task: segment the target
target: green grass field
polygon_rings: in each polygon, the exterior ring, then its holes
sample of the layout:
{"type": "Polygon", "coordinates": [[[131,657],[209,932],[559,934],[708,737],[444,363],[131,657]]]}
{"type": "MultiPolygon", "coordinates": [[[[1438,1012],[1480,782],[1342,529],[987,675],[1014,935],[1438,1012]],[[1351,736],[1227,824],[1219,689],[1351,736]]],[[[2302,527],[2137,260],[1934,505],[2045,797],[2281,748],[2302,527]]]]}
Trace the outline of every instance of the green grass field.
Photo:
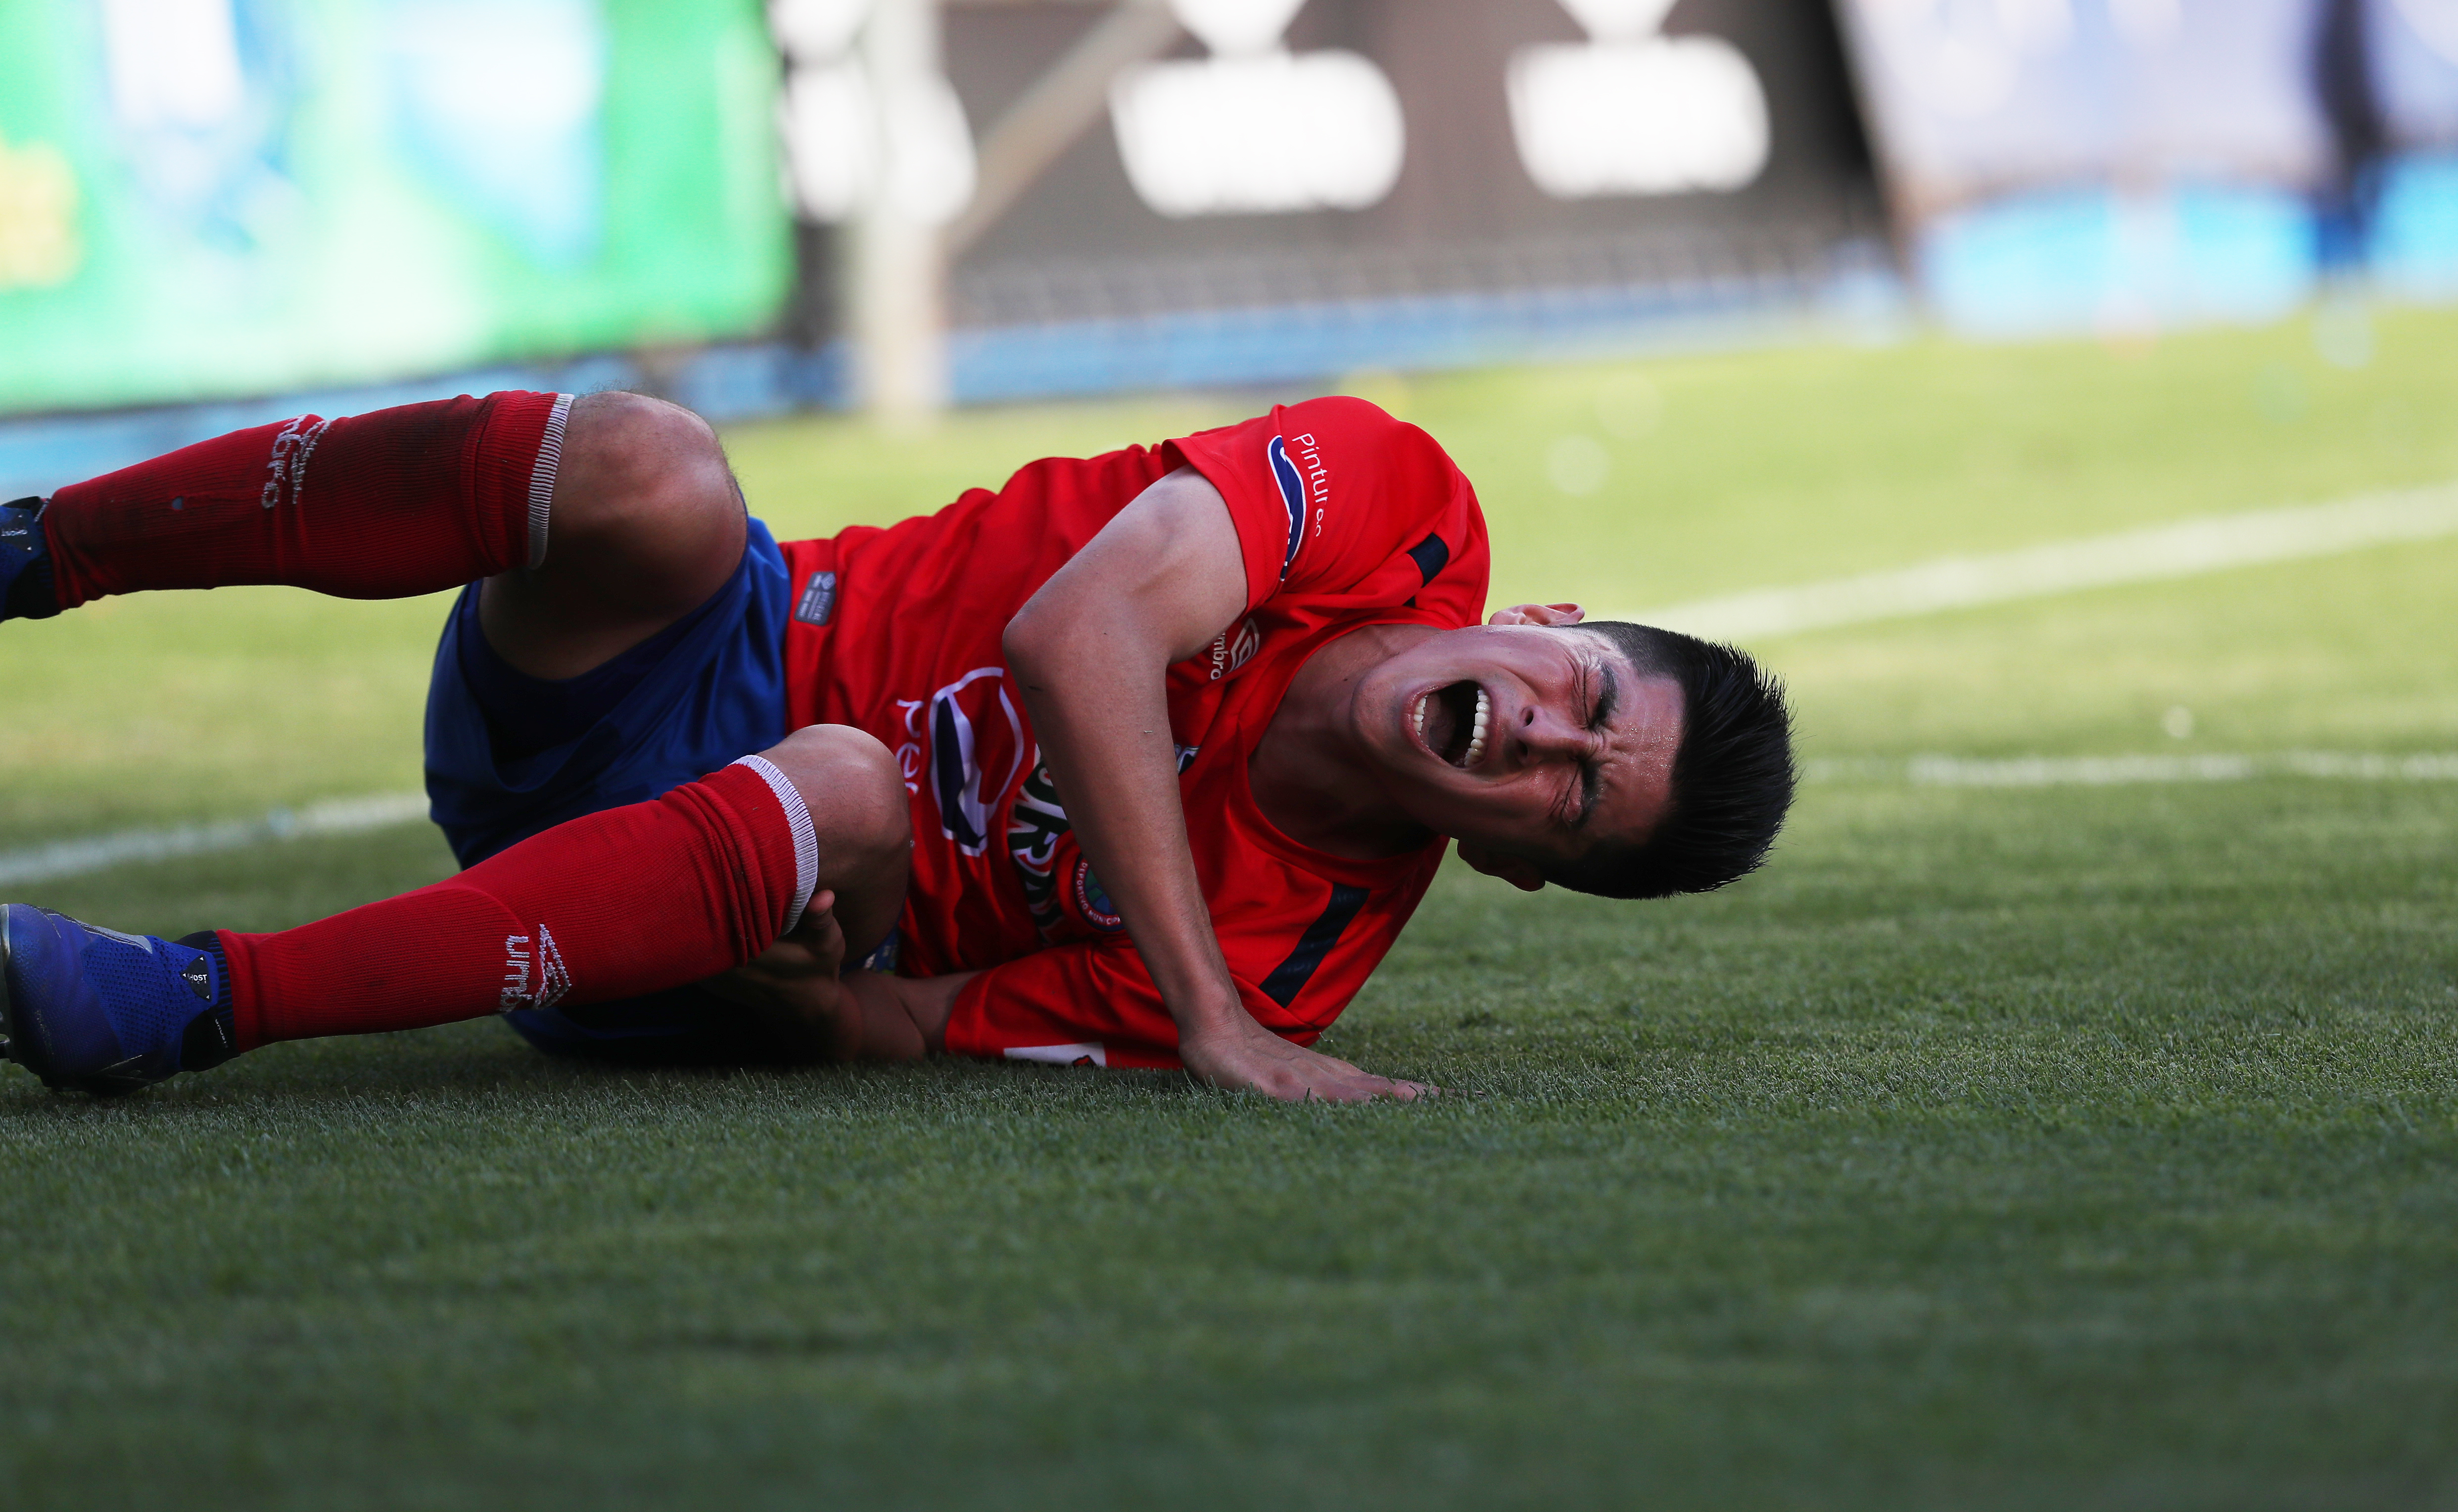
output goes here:
{"type": "MultiPolygon", "coordinates": [[[[1998,790],[1910,786],[1906,756],[2458,751],[2458,538],[1771,641],[1820,771],[1769,870],[1720,896],[1637,906],[1516,892],[1453,867],[1327,1047],[1469,1092],[1429,1106],[1328,1109],[1216,1094],[1174,1077],[967,1064],[785,1074],[602,1073],[546,1063],[494,1025],[284,1046],[115,1104],[58,1097],[0,1072],[0,1500],[12,1506],[911,1506],[2214,1508],[2458,1506],[2458,783],[2310,779],[1998,790]]],[[[1496,596],[1651,605],[2230,510],[2458,478],[2458,312],[2385,314],[2367,367],[2323,364],[2304,324],[2168,339],[2155,347],[1824,347],[1354,383],[1429,427],[1480,484],[1495,534],[1496,596]],[[1573,433],[1604,445],[1610,476],[1577,498],[1549,483],[1548,449],[1573,433]]],[[[230,590],[130,600],[1,632],[0,846],[416,785],[419,698],[442,601],[369,606],[230,590]]],[[[1235,419],[1263,395],[965,415],[918,445],[830,421],[743,427],[727,438],[756,508],[794,534],[927,508],[1023,461],[1235,419]]],[[[34,901],[151,931],[281,927],[445,874],[441,842],[407,828],[95,874],[36,888],[34,901]]]]}

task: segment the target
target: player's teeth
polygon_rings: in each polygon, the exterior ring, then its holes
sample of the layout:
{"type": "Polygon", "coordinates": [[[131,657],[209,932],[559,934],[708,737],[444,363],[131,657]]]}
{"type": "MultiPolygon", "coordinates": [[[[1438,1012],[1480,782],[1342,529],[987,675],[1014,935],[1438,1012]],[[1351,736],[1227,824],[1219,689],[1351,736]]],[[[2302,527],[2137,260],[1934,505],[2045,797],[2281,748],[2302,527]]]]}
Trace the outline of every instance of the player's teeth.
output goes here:
{"type": "Polygon", "coordinates": [[[1484,751],[1489,726],[1489,697],[1480,686],[1478,691],[1470,743],[1462,760],[1463,767],[1473,767],[1484,751]]]}
{"type": "Polygon", "coordinates": [[[1432,695],[1428,694],[1418,700],[1415,709],[1415,728],[1420,738],[1424,740],[1428,709],[1432,695]]]}

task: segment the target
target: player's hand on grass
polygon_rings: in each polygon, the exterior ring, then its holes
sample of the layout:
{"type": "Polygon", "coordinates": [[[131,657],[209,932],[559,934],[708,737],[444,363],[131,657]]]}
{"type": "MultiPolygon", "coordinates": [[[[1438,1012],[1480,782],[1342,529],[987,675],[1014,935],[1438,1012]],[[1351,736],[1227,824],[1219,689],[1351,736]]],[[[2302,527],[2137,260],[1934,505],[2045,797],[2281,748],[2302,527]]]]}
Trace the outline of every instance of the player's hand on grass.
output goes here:
{"type": "Polygon", "coordinates": [[[1385,1097],[1408,1102],[1439,1091],[1439,1087],[1365,1073],[1350,1063],[1296,1045],[1269,1031],[1241,1010],[1222,1025],[1197,1035],[1182,1035],[1179,1049],[1182,1064],[1200,1080],[1229,1089],[1258,1091],[1281,1100],[1358,1103],[1385,1097]]]}

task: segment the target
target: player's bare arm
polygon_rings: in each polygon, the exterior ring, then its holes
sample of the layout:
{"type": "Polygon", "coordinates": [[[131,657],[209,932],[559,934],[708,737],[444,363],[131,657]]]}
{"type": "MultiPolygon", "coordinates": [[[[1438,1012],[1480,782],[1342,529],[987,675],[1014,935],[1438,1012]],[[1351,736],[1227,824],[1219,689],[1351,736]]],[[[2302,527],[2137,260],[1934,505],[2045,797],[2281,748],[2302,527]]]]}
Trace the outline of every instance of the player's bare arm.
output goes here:
{"type": "Polygon", "coordinates": [[[1194,1073],[1223,1087],[1260,1090],[1277,1097],[1357,1101],[1380,1096],[1413,1097],[1424,1087],[1377,1076],[1269,1033],[1245,1009],[1220,950],[1197,880],[1180,800],[1163,682],[1169,665],[1202,651],[1243,609],[1244,576],[1236,528],[1219,490],[1191,469],[1178,469],[1147,488],[1047,583],[1010,622],[1003,641],[1084,849],[1110,890],[1180,1033],[1180,1056],[1194,1073]]]}

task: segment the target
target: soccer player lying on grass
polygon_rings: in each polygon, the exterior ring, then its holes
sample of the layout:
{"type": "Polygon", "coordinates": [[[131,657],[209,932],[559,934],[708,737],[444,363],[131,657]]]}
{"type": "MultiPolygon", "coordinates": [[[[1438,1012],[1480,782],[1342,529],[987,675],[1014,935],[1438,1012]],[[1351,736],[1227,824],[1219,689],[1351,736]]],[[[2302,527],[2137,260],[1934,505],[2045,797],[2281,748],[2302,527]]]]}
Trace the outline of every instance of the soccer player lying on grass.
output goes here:
{"type": "Polygon", "coordinates": [[[0,1016],[10,1056],[54,1087],[119,1092],[279,1040],[419,1027],[499,1012],[541,1048],[577,1055],[697,1063],[967,1055],[1184,1068],[1218,1086],[1344,1101],[1423,1091],[1309,1049],[1390,947],[1454,838],[1468,864],[1514,883],[1640,898],[1720,886],[1763,858],[1793,790],[1787,715],[1777,686],[1739,652],[1633,625],[1583,625],[1573,606],[1518,606],[1482,625],[1487,530],[1469,485],[1428,436],[1355,399],[1316,399],[1240,425],[1087,460],[1044,460],[930,516],[780,547],[745,508],[712,430],[686,410],[637,396],[506,393],[248,429],[0,509],[0,608],[36,618],[115,592],[266,583],[371,599],[466,587],[443,630],[425,735],[431,811],[466,870],[448,880],[275,935],[128,936],[20,903],[6,907],[0,1016]]]}

